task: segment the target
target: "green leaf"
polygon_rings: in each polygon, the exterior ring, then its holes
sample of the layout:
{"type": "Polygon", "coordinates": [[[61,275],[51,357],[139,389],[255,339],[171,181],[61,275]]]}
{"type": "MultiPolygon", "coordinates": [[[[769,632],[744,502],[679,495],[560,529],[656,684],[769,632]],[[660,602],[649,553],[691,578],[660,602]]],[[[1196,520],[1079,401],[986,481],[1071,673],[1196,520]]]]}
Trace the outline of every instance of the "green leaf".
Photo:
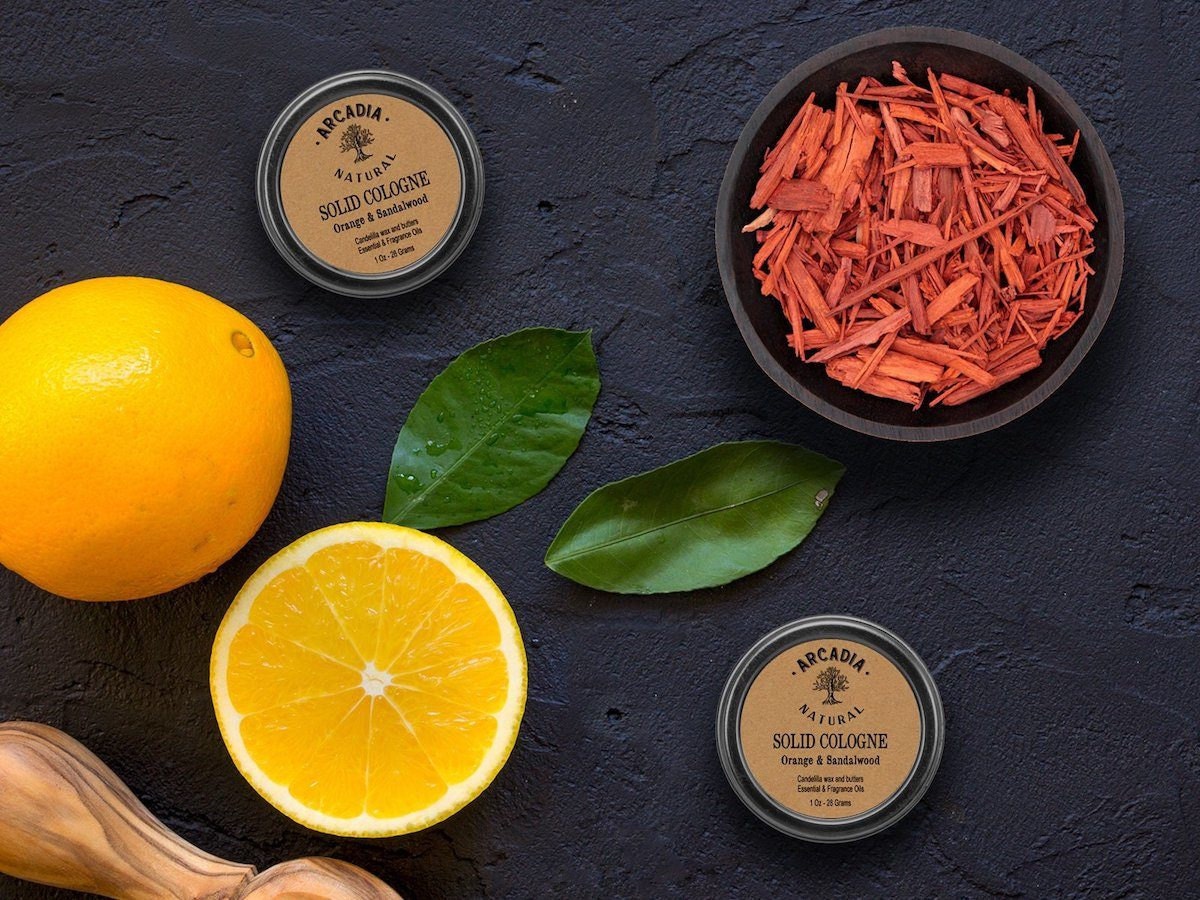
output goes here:
{"type": "Polygon", "coordinates": [[[642,594],[690,590],[724,584],[764,567],[805,539],[826,507],[845,468],[836,462],[802,447],[771,441],[747,441],[721,444],[649,472],[605,485],[588,496],[567,519],[547,551],[545,562],[554,571],[584,585],[612,592],[642,594]]]}
{"type": "Polygon", "coordinates": [[[541,491],[577,448],[599,391],[599,375],[590,333],[548,328],[531,328],[479,344],[462,354],[431,382],[412,409],[398,437],[391,462],[384,511],[384,521],[425,529],[471,522],[500,514],[541,491]]]}

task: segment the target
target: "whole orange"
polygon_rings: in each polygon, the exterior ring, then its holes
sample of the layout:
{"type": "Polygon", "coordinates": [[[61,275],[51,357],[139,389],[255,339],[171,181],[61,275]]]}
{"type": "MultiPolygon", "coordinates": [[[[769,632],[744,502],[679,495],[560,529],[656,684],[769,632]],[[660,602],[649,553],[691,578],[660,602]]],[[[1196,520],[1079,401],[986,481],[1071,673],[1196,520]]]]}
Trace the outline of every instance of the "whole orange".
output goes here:
{"type": "Polygon", "coordinates": [[[0,326],[0,563],[54,594],[82,600],[134,599],[165,592],[208,574],[236,553],[258,529],[276,498],[287,460],[291,421],[291,396],[283,362],[267,338],[249,319],[214,298],[181,285],[147,278],[113,277],[81,281],[52,290],[24,306],[0,326]]]}

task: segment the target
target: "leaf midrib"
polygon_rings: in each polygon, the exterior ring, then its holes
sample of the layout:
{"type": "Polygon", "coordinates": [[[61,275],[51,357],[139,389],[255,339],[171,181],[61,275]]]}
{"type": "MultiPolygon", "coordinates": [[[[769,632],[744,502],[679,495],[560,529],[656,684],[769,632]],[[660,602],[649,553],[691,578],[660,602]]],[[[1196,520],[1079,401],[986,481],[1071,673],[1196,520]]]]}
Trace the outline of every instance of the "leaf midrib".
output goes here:
{"type": "Polygon", "coordinates": [[[809,479],[803,477],[784,486],[727,505],[699,511],[680,518],[627,535],[620,536],[598,544],[582,548],[574,552],[555,557],[551,560],[556,563],[568,562],[587,554],[599,552],[627,541],[634,540],[677,525],[702,517],[719,513],[762,500],[794,488],[809,479]]]}
{"type": "Polygon", "coordinates": [[[582,332],[578,339],[561,358],[554,363],[532,388],[532,396],[527,393],[500,416],[493,425],[446,469],[439,478],[431,480],[430,484],[414,495],[390,519],[397,521],[408,513],[430,493],[435,486],[443,482],[490,437],[499,430],[527,399],[533,399],[549,379],[557,370],[589,336],[589,332],[582,332]]]}

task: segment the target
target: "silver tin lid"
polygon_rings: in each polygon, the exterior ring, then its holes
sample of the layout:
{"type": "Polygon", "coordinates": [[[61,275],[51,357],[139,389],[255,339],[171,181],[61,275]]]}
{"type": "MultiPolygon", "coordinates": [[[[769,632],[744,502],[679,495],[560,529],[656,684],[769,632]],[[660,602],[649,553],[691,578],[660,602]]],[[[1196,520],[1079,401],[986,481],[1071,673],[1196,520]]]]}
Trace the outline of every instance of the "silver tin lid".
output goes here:
{"type": "MultiPolygon", "coordinates": [[[[261,219],[271,242],[286,262],[309,281],[336,293],[358,297],[386,297],[414,290],[442,274],[466,248],[481,216],[484,191],[484,176],[481,152],[466,121],[444,96],[419,80],[384,70],[365,70],[340,74],[319,82],[301,93],[284,109],[268,132],[259,157],[256,176],[256,197],[261,219]],[[329,261],[303,240],[287,215],[281,180],[288,151],[297,140],[308,148],[308,137],[300,134],[318,112],[344,100],[381,95],[402,101],[434,121],[448,142],[457,161],[457,199],[434,245],[413,254],[414,262],[380,271],[358,271],[329,261]]],[[[346,178],[347,200],[360,187],[346,178]]],[[[382,152],[372,147],[373,155],[358,148],[355,153],[365,159],[382,152]]],[[[347,164],[347,176],[362,177],[347,164]]],[[[300,177],[297,182],[304,185],[314,180],[300,177]]],[[[344,139],[340,116],[336,125],[344,139]]],[[[334,138],[331,128],[322,137],[334,138]]],[[[408,172],[401,160],[398,171],[408,172]]]]}
{"type": "Polygon", "coordinates": [[[757,817],[785,834],[805,840],[828,843],[853,841],[879,833],[901,819],[919,802],[931,784],[940,763],[944,742],[945,723],[942,703],[930,673],[915,651],[891,631],[864,619],[849,616],[827,615],[802,619],[780,627],[756,642],[734,667],[719,699],[716,721],[717,756],[736,795],[757,817]],[[808,641],[850,641],[866,646],[886,658],[904,677],[912,691],[920,717],[919,740],[912,765],[902,783],[890,795],[864,812],[837,818],[805,815],[779,802],[759,782],[748,763],[741,732],[743,708],[751,688],[767,666],[787,651],[808,641]]]}

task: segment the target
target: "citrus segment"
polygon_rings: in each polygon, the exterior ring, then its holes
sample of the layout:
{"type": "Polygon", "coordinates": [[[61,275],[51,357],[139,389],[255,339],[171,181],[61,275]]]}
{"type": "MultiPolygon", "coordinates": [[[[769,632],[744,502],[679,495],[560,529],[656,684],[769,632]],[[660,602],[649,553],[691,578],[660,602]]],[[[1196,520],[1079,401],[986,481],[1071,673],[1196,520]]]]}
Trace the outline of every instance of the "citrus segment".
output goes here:
{"type": "Polygon", "coordinates": [[[222,734],[237,766],[258,792],[287,815],[311,828],[337,834],[380,836],[411,832],[448,817],[484,790],[502,766],[514,743],[525,701],[525,659],[516,622],[502,593],[473,562],[437,538],[407,528],[379,523],[351,523],[316,531],[275,555],[246,584],[227,613],[214,644],[211,675],[214,704],[222,734]]]}
{"type": "Polygon", "coordinates": [[[250,612],[250,621],[260,626],[266,632],[339,661],[354,669],[361,667],[363,659],[346,636],[311,574],[303,566],[279,573],[259,594],[250,612]]]}
{"type": "Polygon", "coordinates": [[[388,699],[398,711],[403,710],[402,717],[422,750],[445,782],[456,783],[466,778],[481,764],[483,752],[494,740],[497,721],[491,716],[453,703],[441,697],[395,688],[388,688],[388,699]]]}
{"type": "Polygon", "coordinates": [[[356,688],[355,690],[303,698],[265,711],[247,715],[239,724],[239,736],[247,753],[264,776],[274,782],[288,786],[296,779],[312,755],[318,752],[329,736],[361,699],[356,688]]]}
{"type": "Polygon", "coordinates": [[[380,548],[370,542],[356,541],[319,550],[306,562],[305,568],[314,581],[343,637],[355,648],[358,658],[364,663],[373,658],[380,611],[383,602],[384,560],[380,548]]]}
{"type": "Polygon", "coordinates": [[[355,668],[260,627],[250,622],[234,636],[228,678],[229,695],[242,714],[254,713],[302,700],[359,687],[361,678],[355,668]]]}
{"type": "Polygon", "coordinates": [[[482,712],[493,712],[503,705],[507,684],[507,672],[505,659],[499,653],[483,654],[469,658],[443,661],[418,669],[398,673],[392,677],[396,687],[436,694],[450,702],[482,712]]]}
{"type": "Polygon", "coordinates": [[[340,819],[349,819],[363,812],[366,789],[367,748],[370,736],[372,701],[360,696],[345,715],[291,780],[288,790],[298,802],[329,817],[340,819]]]}
{"type": "Polygon", "coordinates": [[[429,608],[405,603],[403,597],[407,591],[438,601],[458,582],[451,570],[441,562],[410,550],[392,549],[385,552],[385,576],[388,588],[385,594],[384,612],[381,618],[375,654],[378,659],[392,661],[400,657],[411,643],[417,630],[423,626],[430,612],[429,608]]]}
{"type": "Polygon", "coordinates": [[[444,796],[447,786],[413,736],[392,704],[377,702],[374,707],[375,718],[369,751],[367,789],[367,814],[384,819],[403,816],[407,810],[432,807],[444,796]]]}

